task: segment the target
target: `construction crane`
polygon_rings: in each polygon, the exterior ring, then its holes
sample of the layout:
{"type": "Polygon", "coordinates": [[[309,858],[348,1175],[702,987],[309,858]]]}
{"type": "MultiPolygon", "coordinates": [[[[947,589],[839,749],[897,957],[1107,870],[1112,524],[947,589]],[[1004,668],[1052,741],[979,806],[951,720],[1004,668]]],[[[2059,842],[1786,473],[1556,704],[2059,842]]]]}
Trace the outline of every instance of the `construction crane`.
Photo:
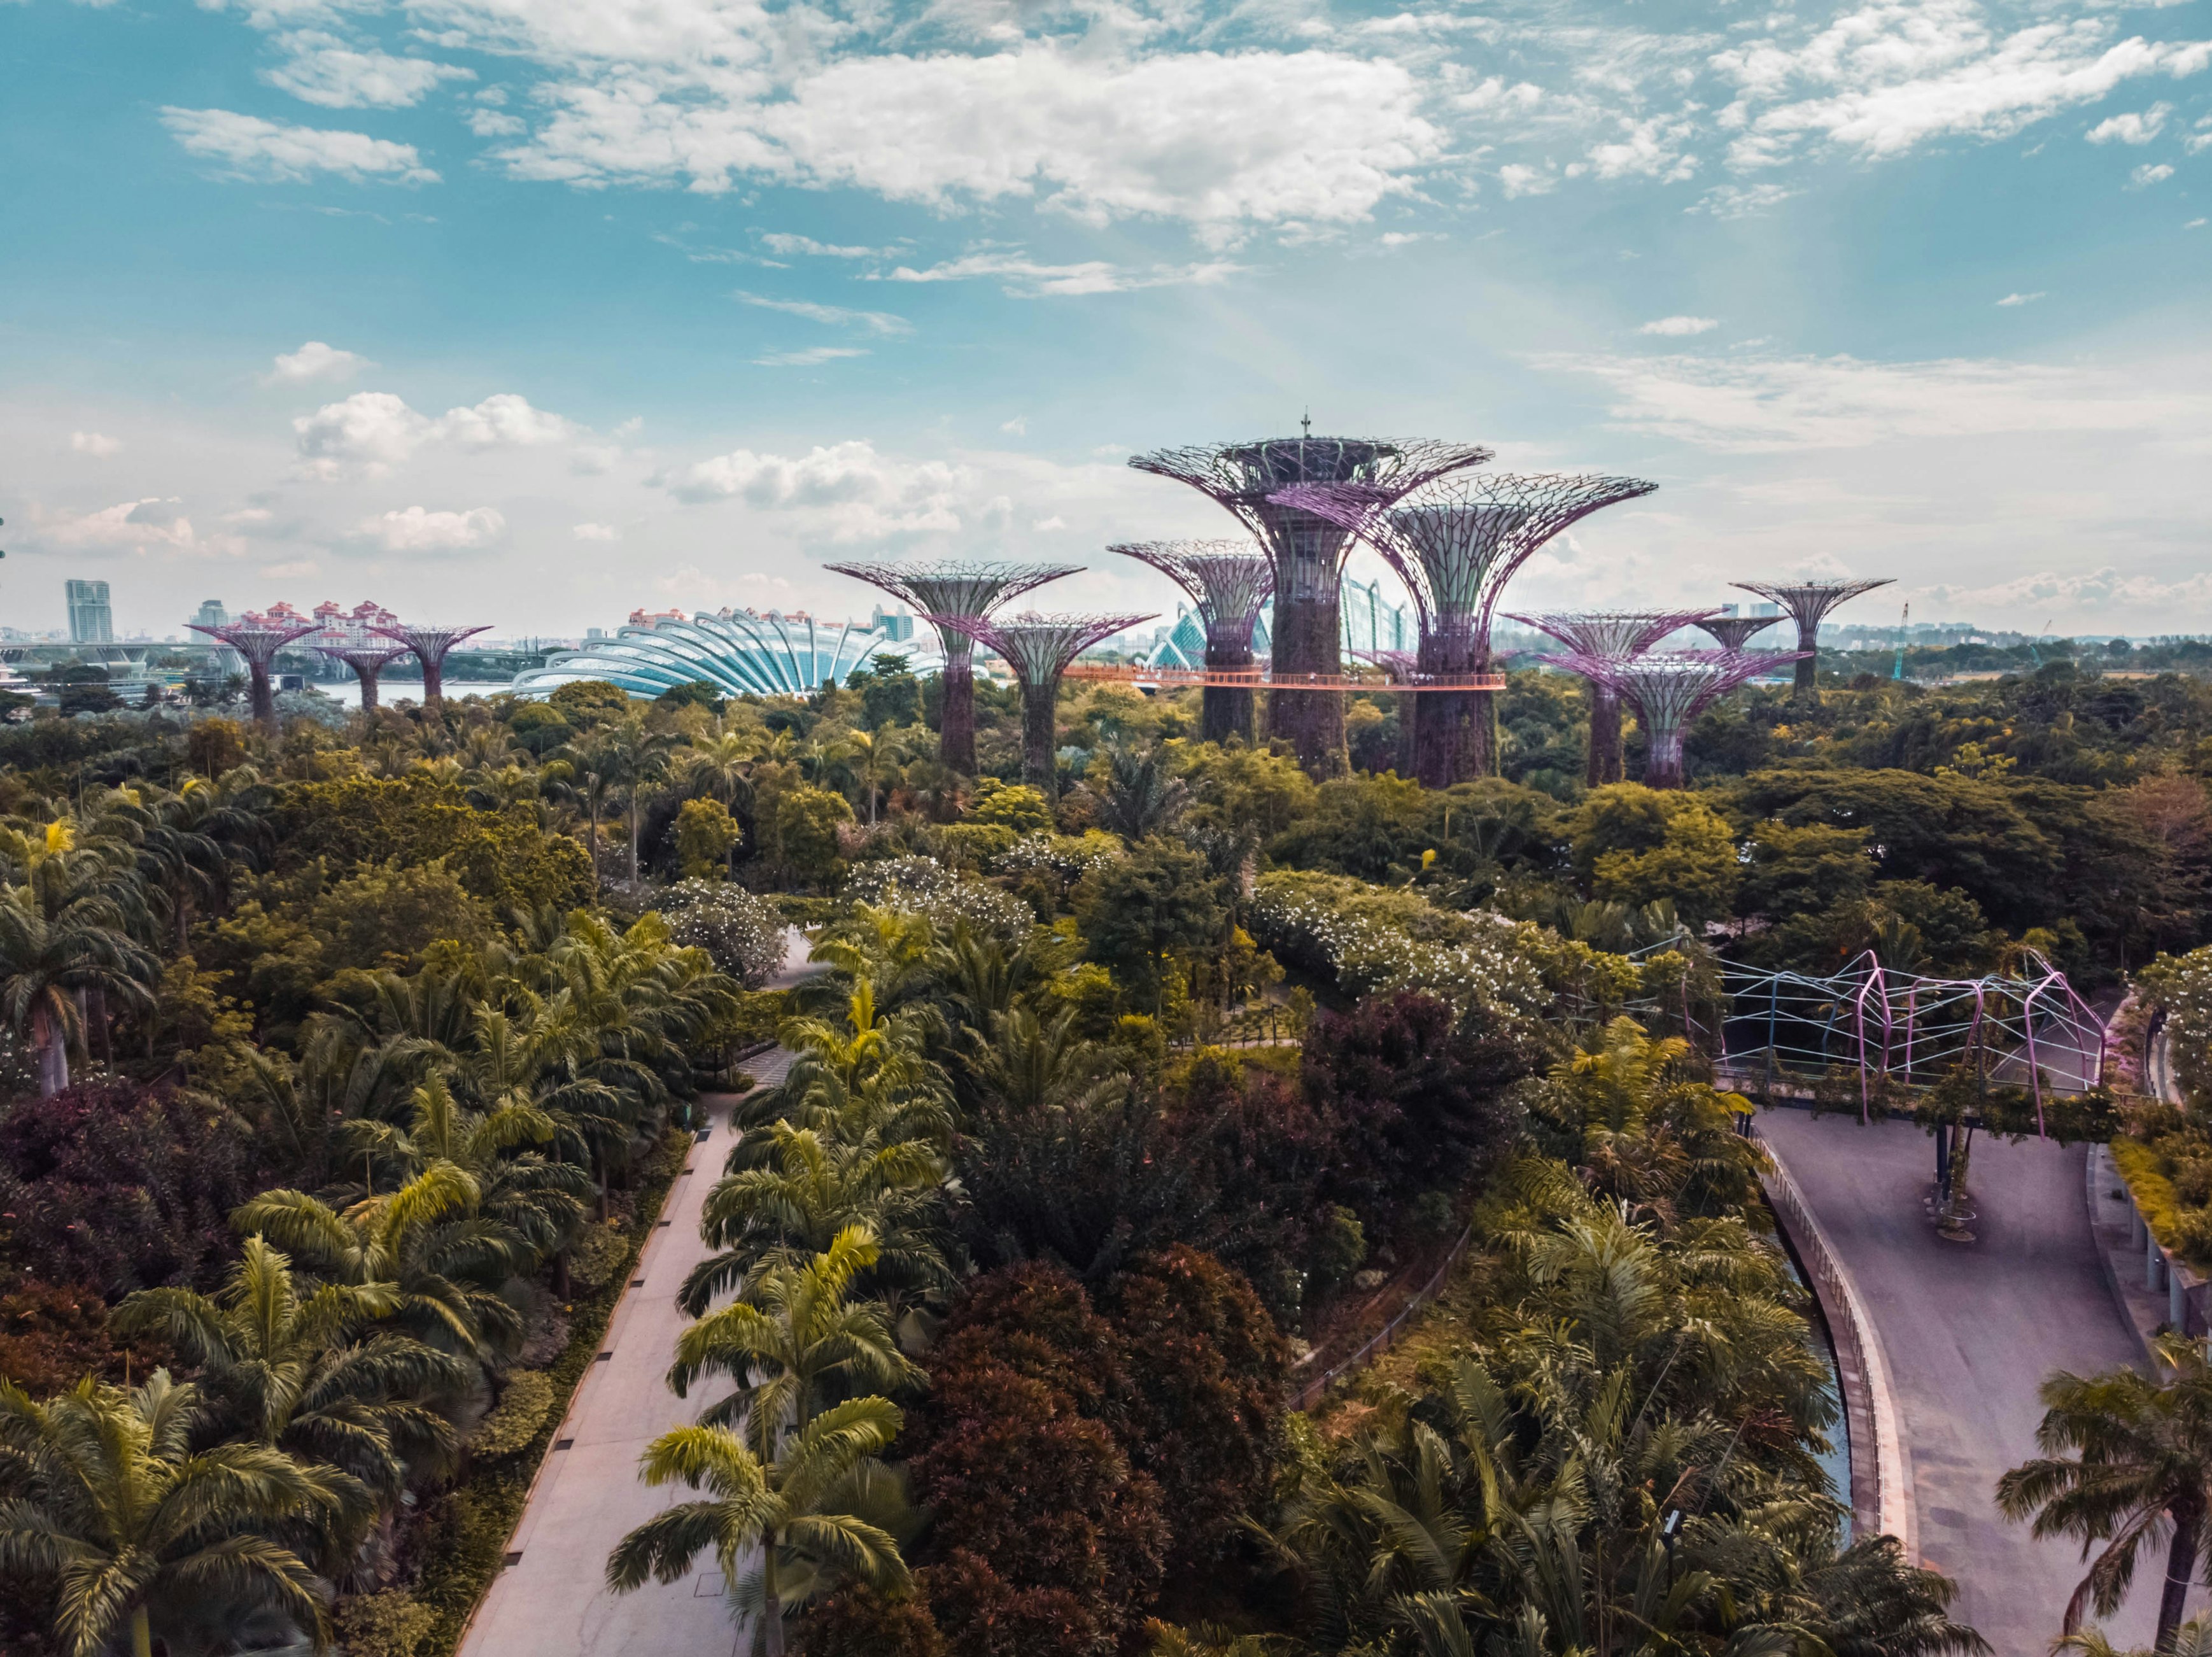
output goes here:
{"type": "Polygon", "coordinates": [[[1893,680],[1902,681],[1905,646],[1909,626],[1910,604],[1908,599],[1904,605],[1900,619],[1900,627],[1893,665],[1893,680]]]}

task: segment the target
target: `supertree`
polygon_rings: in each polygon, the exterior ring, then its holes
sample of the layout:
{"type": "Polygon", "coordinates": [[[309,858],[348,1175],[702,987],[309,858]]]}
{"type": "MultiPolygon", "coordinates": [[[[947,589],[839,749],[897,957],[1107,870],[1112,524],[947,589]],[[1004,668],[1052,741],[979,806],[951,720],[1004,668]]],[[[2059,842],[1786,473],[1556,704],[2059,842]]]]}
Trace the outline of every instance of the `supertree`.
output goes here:
{"type": "Polygon", "coordinates": [[[1057,798],[1056,743],[1056,696],[1064,671],[1082,652],[1112,634],[1152,617],[1148,615],[1045,615],[1025,613],[995,622],[981,616],[929,614],[927,617],[933,625],[955,631],[994,652],[1005,660],[1017,680],[1024,706],[1024,776],[1051,799],[1057,798]]]}
{"type": "Polygon", "coordinates": [[[945,764],[969,776],[975,772],[973,682],[973,636],[953,623],[957,618],[984,621],[1000,606],[1046,583],[1078,573],[1081,567],[1064,564],[998,564],[955,560],[910,564],[855,562],[827,565],[829,570],[872,584],[892,594],[937,628],[943,652],[940,758],[945,764]]]}
{"type": "Polygon", "coordinates": [[[1697,621],[1694,624],[1716,640],[1723,648],[1731,651],[1741,651],[1752,636],[1780,621],[1779,616],[1717,616],[1697,621]]]}
{"type": "MultiPolygon", "coordinates": [[[[1433,478],[1490,459],[1493,452],[1483,446],[1442,441],[1304,436],[1169,449],[1131,458],[1132,467],[1192,486],[1230,511],[1266,549],[1273,564],[1274,607],[1270,628],[1272,665],[1278,679],[1316,675],[1332,681],[1341,677],[1340,591],[1352,537],[1342,526],[1299,507],[1279,504],[1273,498],[1300,483],[1367,483],[1393,501],[1433,478]]],[[[1270,691],[1269,732],[1287,738],[1301,764],[1317,777],[1340,775],[1347,767],[1341,690],[1297,689],[1279,683],[1270,691]]]]}
{"type": "MultiPolygon", "coordinates": [[[[1489,673],[1491,621],[1498,601],[1512,574],[1553,537],[1592,512],[1655,491],[1657,484],[1630,478],[1548,474],[1522,475],[1484,473],[1437,478],[1401,499],[1365,483],[1301,484],[1272,498],[1334,523],[1371,546],[1399,574],[1414,599],[1419,625],[1419,670],[1439,677],[1489,673]]],[[[1486,689],[1435,690],[1415,699],[1414,771],[1423,783],[1437,788],[1492,773],[1496,763],[1494,698],[1486,689]]]]}
{"type": "Polygon", "coordinates": [[[458,642],[489,629],[489,623],[471,626],[439,626],[398,623],[373,625],[371,632],[398,642],[416,656],[422,668],[424,684],[422,707],[427,710],[442,707],[442,667],[447,653],[458,642]]]}
{"type": "Polygon", "coordinates": [[[1815,696],[1817,678],[1817,635],[1820,622],[1827,613],[1851,598],[1892,582],[1893,577],[1859,580],[1812,580],[1793,583],[1735,582],[1731,585],[1774,602],[1796,622],[1798,629],[1797,654],[1793,697],[1807,701],[1815,696]]]}
{"type": "MultiPolygon", "coordinates": [[[[1249,670],[1254,667],[1253,637],[1261,608],[1273,591],[1273,564],[1256,543],[1231,539],[1115,543],[1108,550],[1140,561],[1169,576],[1190,597],[1206,634],[1204,665],[1207,669],[1249,670]]],[[[1207,684],[1202,690],[1201,739],[1223,744],[1234,735],[1250,740],[1255,733],[1255,694],[1249,687],[1207,684]]]]}
{"type": "Polygon", "coordinates": [[[317,628],[313,622],[274,621],[247,616],[222,625],[186,624],[191,628],[219,640],[236,652],[247,666],[252,715],[271,736],[279,731],[270,673],[275,656],[285,646],[317,628]]]}
{"type": "MultiPolygon", "coordinates": [[[[1504,612],[1507,618],[1547,633],[1568,646],[1570,654],[1595,659],[1620,659],[1639,656],[1668,634],[1715,613],[1709,609],[1649,612],[1504,612]]],[[[1590,787],[1622,780],[1624,769],[1619,698],[1608,682],[1592,677],[1589,744],[1586,764],[1586,782],[1590,787]]]]}
{"type": "Polygon", "coordinates": [[[1574,652],[1545,658],[1547,662],[1607,686],[1637,707],[1648,745],[1643,784],[1653,789],[1680,788],[1683,783],[1683,733],[1689,721],[1717,697],[1777,665],[1800,659],[1800,652],[1743,653],[1728,651],[1686,651],[1648,653],[1628,659],[1590,656],[1574,652]]]}
{"type": "Polygon", "coordinates": [[[382,669],[393,660],[410,652],[410,646],[369,634],[349,630],[319,635],[312,641],[321,653],[349,667],[356,675],[360,689],[362,711],[371,714],[379,707],[379,679],[382,669]]]}

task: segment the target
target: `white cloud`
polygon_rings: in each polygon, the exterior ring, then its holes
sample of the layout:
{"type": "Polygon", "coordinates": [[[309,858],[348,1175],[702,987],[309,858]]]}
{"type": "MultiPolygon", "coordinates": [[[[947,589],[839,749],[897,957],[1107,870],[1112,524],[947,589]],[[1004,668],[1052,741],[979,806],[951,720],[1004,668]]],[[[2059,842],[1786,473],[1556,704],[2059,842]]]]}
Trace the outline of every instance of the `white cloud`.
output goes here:
{"type": "Polygon", "coordinates": [[[362,369],[374,366],[368,359],[350,351],[337,349],[320,340],[308,340],[297,351],[276,355],[270,373],[263,377],[263,384],[274,385],[299,385],[326,380],[339,381],[351,379],[362,369]]]}
{"type": "Polygon", "coordinates": [[[283,124],[227,111],[164,106],[161,121],[187,153],[223,164],[233,176],[272,182],[303,182],[324,173],[356,180],[380,178],[410,183],[437,183],[439,174],[422,165],[416,147],[356,133],[283,124]]]}
{"type": "Polygon", "coordinates": [[[2100,144],[2114,142],[2133,146],[2147,144],[2158,136],[2172,108],[2172,105],[2160,102],[2142,112],[2130,112],[2110,117],[2088,130],[2085,136],[2088,143],[2100,144]]]}
{"type": "Polygon", "coordinates": [[[418,58],[399,58],[372,48],[362,50],[330,33],[303,29],[279,37],[287,59],[275,69],[263,71],[262,79],[307,102],[330,108],[398,108],[415,105],[445,80],[474,80],[473,70],[418,58]]]}
{"type": "Polygon", "coordinates": [[[1025,436],[1027,428],[1025,416],[1016,416],[1000,424],[999,430],[1002,433],[1016,436],[1025,436]]]}
{"type": "Polygon", "coordinates": [[[71,433],[70,446],[72,452],[103,459],[111,458],[120,452],[123,446],[119,440],[111,436],[95,432],[77,431],[71,433]]]}
{"type": "Polygon", "coordinates": [[[1056,514],[1033,521],[1030,527],[1033,532],[1048,532],[1066,530],[1067,525],[1064,519],[1056,514]]]}
{"type": "Polygon", "coordinates": [[[714,192],[750,178],[817,187],[852,186],[936,208],[1025,197],[1095,224],[1137,216],[1185,221],[1214,240],[1232,240],[1248,226],[1357,222],[1446,152],[1446,134],[1421,113],[1422,86],[1401,64],[1325,52],[1188,52],[1136,57],[1030,39],[988,55],[849,55],[778,76],[751,43],[721,42],[726,64],[702,61],[696,44],[669,42],[682,62],[641,69],[635,49],[607,52],[624,65],[588,69],[549,90],[555,112],[502,157],[519,176],[581,183],[677,182],[714,192]]]}
{"type": "Polygon", "coordinates": [[[204,548],[178,497],[145,497],[87,513],[50,514],[34,512],[29,531],[38,543],[60,549],[92,552],[198,551],[204,548]]]}
{"type": "Polygon", "coordinates": [[[1992,609],[2015,611],[2046,606],[2081,619],[2118,610],[2140,616],[2203,610],[2212,598],[2212,574],[2197,574],[2174,581],[2106,566],[2087,572],[2036,572],[1988,585],[1940,584],[1919,591],[1933,600],[1976,610],[1992,609]]]}
{"type": "Polygon", "coordinates": [[[1557,187],[1557,179],[1524,164],[1510,163],[1498,168],[1498,176],[1507,197],[1512,199],[1523,196],[1547,194],[1557,187]]]}
{"type": "Polygon", "coordinates": [[[1719,325],[1717,319],[1691,315],[1674,315],[1647,322],[1638,329],[1638,333],[1645,336],[1680,337],[1700,335],[1712,331],[1719,325]]]}
{"type": "Polygon", "coordinates": [[[1166,286],[1215,284],[1248,267],[1219,259],[1186,265],[1133,269],[1097,259],[1068,264],[1051,264],[1032,260],[1018,251],[975,252],[921,270],[899,265],[882,279],[896,282],[921,283],[990,278],[1000,279],[1006,293],[1017,297],[1089,295],[1166,286]]]}
{"type": "Polygon", "coordinates": [[[594,522],[582,522],[572,525],[571,533],[576,540],[592,542],[612,542],[619,539],[619,533],[612,525],[594,522]]]}
{"type": "Polygon", "coordinates": [[[1707,191],[1697,202],[1683,210],[1686,213],[1708,215],[1717,219],[1732,220],[1753,216],[1804,192],[1771,182],[1747,186],[1720,185],[1707,191]]]}
{"type": "Polygon", "coordinates": [[[2184,148],[2186,153],[2193,155],[2212,148],[2212,116],[2207,116],[2197,120],[2191,135],[2184,138],[2184,148]]]}
{"type": "Polygon", "coordinates": [[[390,392],[358,392],[292,421],[302,470],[312,476],[332,479],[357,466],[374,477],[391,470],[428,443],[447,443],[469,450],[542,446],[578,436],[581,429],[559,415],[535,408],[519,394],[498,393],[471,407],[457,407],[434,420],[410,408],[402,398],[390,392]]]}
{"type": "Polygon", "coordinates": [[[497,509],[486,507],[459,511],[430,511],[416,505],[362,520],[356,535],[389,553],[473,550],[490,546],[504,538],[507,530],[506,518],[497,509]]]}
{"type": "Polygon", "coordinates": [[[2175,168],[2168,163],[2138,165],[2130,173],[2130,188],[2140,190],[2161,182],[2173,176],[2175,168]]]}
{"type": "Polygon", "coordinates": [[[2116,41],[2113,21],[2103,16],[2045,19],[2001,34],[1978,0],[1872,0],[1792,45],[1774,35],[1714,55],[1711,66],[1737,88],[1738,100],[1721,114],[1722,124],[1738,132],[1729,151],[1732,165],[1748,168],[1777,164],[1806,140],[1831,143],[1875,159],[1899,155],[1944,136],[2001,138],[2063,109],[2096,102],[2130,79],[2160,72],[2179,78],[2212,63],[2212,42],[2154,43],[2136,36],[2116,41]]]}
{"type": "Polygon", "coordinates": [[[1892,440],[2051,432],[2197,433],[2212,427],[2212,393],[2156,390],[2130,373],[1974,360],[1881,363],[1845,357],[1553,356],[1535,358],[1539,367],[1594,374],[1607,385],[1615,398],[1607,412],[1617,424],[1711,450],[1744,453],[1863,446],[1892,440]]]}
{"type": "Polygon", "coordinates": [[[775,367],[815,367],[836,361],[866,356],[872,353],[863,348],[818,346],[787,351],[770,352],[750,360],[755,366],[775,367]]]}
{"type": "Polygon", "coordinates": [[[882,247],[826,244],[803,235],[784,233],[764,233],[759,238],[762,245],[770,252],[788,256],[799,255],[849,259],[894,258],[900,250],[900,244],[882,247]]]}
{"type": "Polygon", "coordinates": [[[878,336],[891,337],[912,333],[912,325],[905,319],[891,313],[845,308],[811,301],[777,300],[738,289],[732,296],[750,307],[790,314],[834,325],[857,326],[878,336]]]}
{"type": "Polygon", "coordinates": [[[2049,295],[2044,290],[2027,293],[2015,292],[2008,294],[1994,303],[2000,307],[2016,307],[2032,304],[2049,295]]]}
{"type": "Polygon", "coordinates": [[[792,458],[742,449],[674,470],[653,480],[680,501],[697,504],[735,498],[762,510],[811,513],[831,540],[848,541],[919,531],[958,531],[963,501],[975,481],[966,467],[942,462],[898,462],[878,454],[866,440],[848,440],[792,458]]]}

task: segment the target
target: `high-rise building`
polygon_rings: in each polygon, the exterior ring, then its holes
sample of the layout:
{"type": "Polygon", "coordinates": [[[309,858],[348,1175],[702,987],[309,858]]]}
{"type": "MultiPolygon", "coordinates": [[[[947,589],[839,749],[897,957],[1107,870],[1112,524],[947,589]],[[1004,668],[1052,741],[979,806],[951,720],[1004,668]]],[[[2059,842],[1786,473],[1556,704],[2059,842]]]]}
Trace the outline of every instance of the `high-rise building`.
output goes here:
{"type": "Polygon", "coordinates": [[[74,644],[106,644],[114,642],[109,589],[107,581],[70,579],[64,582],[70,640],[74,644]]]}
{"type": "Polygon", "coordinates": [[[187,625],[205,628],[222,627],[228,624],[231,618],[221,599],[210,598],[203,601],[198,610],[187,625]]]}

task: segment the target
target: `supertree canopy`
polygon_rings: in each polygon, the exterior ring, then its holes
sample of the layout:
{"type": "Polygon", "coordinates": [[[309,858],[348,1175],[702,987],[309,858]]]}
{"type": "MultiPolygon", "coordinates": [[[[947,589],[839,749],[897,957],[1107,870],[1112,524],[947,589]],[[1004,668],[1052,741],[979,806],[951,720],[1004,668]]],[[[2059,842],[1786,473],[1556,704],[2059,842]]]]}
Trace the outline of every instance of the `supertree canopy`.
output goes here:
{"type": "Polygon", "coordinates": [[[245,662],[248,670],[250,701],[254,718],[272,735],[279,731],[269,671],[279,649],[316,629],[313,622],[291,622],[248,617],[222,625],[186,624],[233,648],[245,662]]]}
{"type": "MultiPolygon", "coordinates": [[[[1672,632],[1712,615],[1711,609],[1661,611],[1506,612],[1507,618],[1536,628],[1562,640],[1574,655],[1596,659],[1620,659],[1639,656],[1672,632]]],[[[1624,768],[1619,698],[1609,682],[1592,677],[1590,731],[1585,782],[1591,786],[1623,780],[1624,768]]]]}
{"type": "MultiPolygon", "coordinates": [[[[1302,676],[1341,677],[1340,587],[1352,537],[1344,527],[1298,506],[1280,504],[1273,498],[1297,484],[1365,483],[1393,501],[1434,477],[1488,460],[1493,452],[1483,446],[1442,441],[1304,436],[1164,450],[1131,458],[1131,466],[1193,486],[1230,511],[1265,548],[1273,563],[1274,608],[1271,630],[1272,665],[1278,678],[1302,676]]],[[[1278,684],[1270,693],[1270,733],[1288,738],[1301,763],[1318,777],[1340,774],[1346,768],[1342,692],[1300,690],[1278,684]]]]}
{"type": "MultiPolygon", "coordinates": [[[[1273,563],[1263,549],[1254,541],[1224,539],[1117,543],[1108,549],[1146,563],[1170,577],[1189,596],[1206,634],[1204,665],[1208,669],[1242,670],[1254,667],[1253,639],[1261,609],[1273,592],[1273,563]]],[[[1207,684],[1202,690],[1201,738],[1219,744],[1236,735],[1250,741],[1255,732],[1255,694],[1243,686],[1207,684]]]]}
{"type": "Polygon", "coordinates": [[[489,624],[465,626],[403,623],[373,626],[372,632],[400,644],[416,656],[422,669],[424,683],[422,706],[427,709],[442,706],[442,670],[445,659],[455,644],[489,629],[489,624]]]}
{"type": "MultiPolygon", "coordinates": [[[[1413,597],[1419,621],[1419,671],[1436,677],[1482,674],[1490,671],[1490,631],[1495,606],[1511,575],[1551,537],[1591,512],[1655,491],[1655,483],[1628,478],[1550,474],[1521,475],[1481,472],[1437,477],[1401,499],[1364,482],[1295,485],[1273,498],[1338,525],[1370,545],[1397,571],[1413,597]]],[[[1495,767],[1494,699],[1486,690],[1440,691],[1419,698],[1413,749],[1416,774],[1426,785],[1440,787],[1490,773],[1495,767]]]]}
{"type": "Polygon", "coordinates": [[[393,660],[410,652],[410,646],[362,632],[342,630],[319,634],[312,641],[318,651],[354,670],[360,685],[362,711],[373,713],[379,707],[379,680],[382,669],[393,660]]]}
{"type": "Polygon", "coordinates": [[[975,774],[972,634],[954,623],[958,620],[982,621],[1000,606],[1042,585],[1079,572],[1080,566],[1057,564],[1000,564],[961,560],[905,564],[856,562],[827,565],[828,570],[867,582],[892,594],[937,628],[943,653],[944,707],[940,721],[940,760],[965,775],[975,774]]]}
{"type": "Polygon", "coordinates": [[[1716,640],[1723,649],[1740,652],[1753,635],[1780,621],[1779,616],[1717,616],[1697,621],[1694,624],[1716,640]]]}
{"type": "Polygon", "coordinates": [[[1798,654],[1793,695],[1801,700],[1814,696],[1817,680],[1817,635],[1820,622],[1826,615],[1848,600],[1892,581],[1893,577],[1856,580],[1811,580],[1792,583],[1735,582],[1730,585],[1757,594],[1779,605],[1796,622],[1798,654]]]}
{"type": "Polygon", "coordinates": [[[952,629],[1000,654],[1012,671],[1021,692],[1024,707],[1024,780],[1039,787],[1049,800],[1057,797],[1055,703],[1059,684],[1068,665],[1093,645],[1152,616],[1147,615],[1045,615],[1025,613],[995,622],[984,617],[930,614],[927,618],[934,625],[952,629]]]}
{"type": "Polygon", "coordinates": [[[1744,653],[1728,651],[1684,651],[1647,653],[1631,658],[1601,657],[1573,652],[1545,658],[1547,661],[1610,688],[1638,708],[1648,744],[1644,783],[1651,788],[1678,788],[1683,784],[1683,733],[1689,721],[1720,695],[1777,665],[1799,659],[1796,652],[1744,653]]]}

